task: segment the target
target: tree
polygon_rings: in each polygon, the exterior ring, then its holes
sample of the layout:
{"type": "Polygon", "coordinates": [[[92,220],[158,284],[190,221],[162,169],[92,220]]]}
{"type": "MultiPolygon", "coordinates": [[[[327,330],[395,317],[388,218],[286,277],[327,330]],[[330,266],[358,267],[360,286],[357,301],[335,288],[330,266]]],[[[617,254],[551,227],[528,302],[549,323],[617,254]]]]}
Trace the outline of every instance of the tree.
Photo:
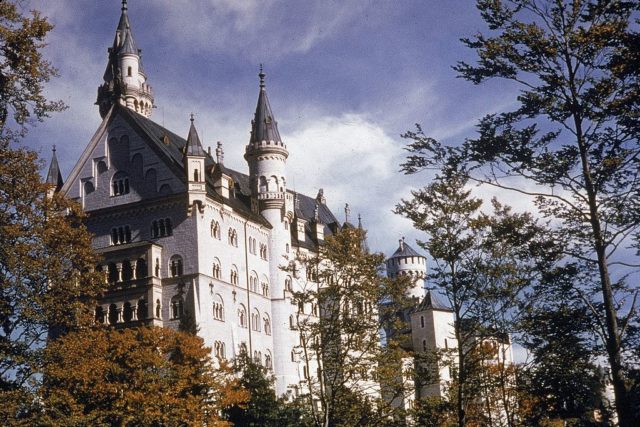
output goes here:
{"type": "Polygon", "coordinates": [[[346,227],[341,230],[327,238],[317,254],[308,255],[299,253],[287,269],[298,281],[301,291],[294,292],[293,303],[298,305],[299,309],[293,323],[301,339],[296,353],[303,365],[305,380],[302,385],[306,405],[313,418],[313,426],[328,426],[387,425],[394,414],[392,406],[381,397],[381,384],[392,384],[393,380],[386,375],[398,376],[398,357],[389,357],[389,350],[380,345],[380,331],[387,315],[383,301],[400,301],[408,285],[408,280],[392,280],[381,277],[378,270],[384,259],[383,254],[369,254],[364,247],[364,230],[346,227]]]}
{"type": "Polygon", "coordinates": [[[118,330],[100,326],[75,331],[53,341],[47,346],[44,368],[45,383],[38,394],[43,408],[37,422],[41,425],[113,425],[130,426],[139,425],[152,426],[197,425],[222,426],[231,425],[221,418],[221,411],[232,405],[241,405],[248,397],[246,391],[239,386],[229,367],[223,364],[215,369],[210,358],[210,349],[204,346],[201,338],[190,334],[169,329],[144,327],[118,330]]]}
{"type": "Polygon", "coordinates": [[[640,6],[637,1],[599,0],[478,0],[477,5],[491,32],[489,36],[481,34],[462,41],[479,55],[475,65],[461,62],[455,67],[462,77],[476,84],[493,79],[506,79],[520,89],[515,110],[485,116],[479,123],[477,139],[468,139],[462,147],[445,147],[418,131],[405,134],[412,141],[409,148],[413,153],[403,168],[410,173],[426,168],[446,164],[462,170],[475,181],[531,196],[542,214],[553,220],[562,234],[572,236],[564,251],[568,257],[583,261],[592,271],[592,284],[581,291],[581,298],[586,300],[598,322],[596,331],[605,346],[615,392],[615,404],[621,426],[635,425],[628,402],[622,343],[630,319],[635,316],[637,292],[630,294],[623,280],[612,279],[612,268],[630,263],[622,256],[616,257],[617,249],[630,245],[630,237],[638,234],[638,202],[640,194],[638,163],[640,154],[638,108],[638,32],[629,24],[640,6]]]}
{"type": "Polygon", "coordinates": [[[457,347],[450,361],[455,375],[451,395],[458,425],[463,426],[470,422],[484,422],[472,419],[472,413],[482,418],[497,419],[507,425],[515,425],[514,371],[507,355],[515,318],[519,317],[518,302],[523,293],[557,258],[557,251],[545,237],[544,229],[536,223],[529,214],[518,214],[494,200],[492,215],[481,212],[482,201],[471,197],[471,191],[465,188],[468,180],[465,176],[452,173],[436,177],[433,183],[421,190],[412,191],[413,199],[401,201],[395,211],[412,220],[417,229],[426,233],[429,239],[418,243],[432,256],[434,264],[428,277],[430,283],[440,290],[448,299],[453,312],[454,322],[453,326],[457,347]]]}
{"type": "Polygon", "coordinates": [[[256,427],[260,426],[271,427],[303,426],[312,424],[308,414],[297,399],[289,403],[285,397],[277,397],[274,388],[274,381],[266,368],[255,362],[243,352],[234,362],[234,371],[240,375],[239,382],[242,387],[249,392],[250,399],[242,405],[234,405],[224,410],[226,418],[235,426],[256,427]]]}
{"type": "Polygon", "coordinates": [[[48,101],[43,94],[44,84],[52,77],[56,75],[56,70],[42,56],[42,50],[46,36],[53,26],[36,11],[32,11],[30,16],[22,15],[16,1],[2,1],[0,7],[0,149],[7,149],[9,141],[14,140],[26,133],[28,125],[32,124],[31,119],[42,120],[51,112],[63,109],[65,105],[58,101],[48,101]]]}

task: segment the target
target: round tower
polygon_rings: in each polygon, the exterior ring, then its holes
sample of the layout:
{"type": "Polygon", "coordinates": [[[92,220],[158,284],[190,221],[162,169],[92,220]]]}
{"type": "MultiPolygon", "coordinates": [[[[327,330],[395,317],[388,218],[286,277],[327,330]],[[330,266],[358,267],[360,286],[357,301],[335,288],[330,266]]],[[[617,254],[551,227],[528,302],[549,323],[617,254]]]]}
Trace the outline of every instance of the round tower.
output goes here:
{"type": "Polygon", "coordinates": [[[127,0],[122,0],[122,11],[112,47],[108,49],[109,59],[103,78],[104,82],[98,89],[98,95],[96,103],[99,107],[100,114],[103,119],[113,104],[118,103],[148,117],[152,114],[153,102],[153,92],[151,86],[147,84],[147,78],[142,65],[141,50],[137,48],[132,32],[127,11],[127,0]]]}
{"type": "Polygon", "coordinates": [[[286,163],[288,155],[287,147],[282,141],[270,106],[265,87],[265,75],[261,66],[259,75],[260,81],[260,90],[249,142],[246,148],[244,157],[249,166],[250,186],[255,208],[272,226],[268,243],[272,304],[274,363],[274,375],[276,379],[276,394],[281,395],[286,393],[289,386],[297,385],[299,381],[297,362],[292,359],[291,353],[299,340],[297,332],[291,329],[289,323],[290,316],[295,313],[296,307],[290,303],[291,290],[285,291],[286,272],[280,268],[295,256],[291,251],[291,235],[290,224],[294,213],[287,210],[286,163]]]}
{"type": "Polygon", "coordinates": [[[422,301],[426,294],[424,285],[427,270],[426,265],[426,258],[409,246],[402,237],[399,241],[399,247],[394,253],[386,262],[387,275],[391,278],[397,277],[401,275],[405,275],[412,278],[412,285],[408,291],[409,296],[415,297],[422,301]]]}

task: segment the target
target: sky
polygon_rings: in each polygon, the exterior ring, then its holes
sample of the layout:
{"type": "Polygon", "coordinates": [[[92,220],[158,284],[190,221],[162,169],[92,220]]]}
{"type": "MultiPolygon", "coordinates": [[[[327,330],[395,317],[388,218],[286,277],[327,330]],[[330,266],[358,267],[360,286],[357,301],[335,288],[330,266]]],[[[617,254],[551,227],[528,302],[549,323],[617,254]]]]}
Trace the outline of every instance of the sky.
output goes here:
{"type": "MultiPolygon", "coordinates": [[[[155,108],[151,119],[180,135],[187,136],[190,112],[195,114],[197,129],[205,147],[223,143],[226,165],[245,173],[249,170],[243,158],[258,95],[258,64],[264,64],[268,96],[282,137],[290,152],[287,167],[289,188],[313,196],[323,187],[327,202],[340,221],[345,220],[344,203],[350,203],[352,224],[360,213],[372,250],[392,254],[402,236],[417,250],[416,239],[426,239],[405,219],[393,213],[394,206],[412,190],[429,184],[429,174],[405,176],[399,170],[406,156],[406,141],[399,136],[420,122],[427,134],[447,143],[458,143],[473,135],[479,117],[509,107],[514,101],[513,91],[497,82],[476,86],[457,77],[452,67],[459,60],[474,61],[474,54],[459,40],[487,30],[472,0],[406,0],[402,1],[344,0],[301,1],[287,0],[129,0],[128,11],[135,40],[142,53],[145,70],[155,93],[155,108]]],[[[98,108],[94,104],[121,11],[120,0],[24,0],[25,9],[39,9],[54,25],[44,53],[61,75],[46,85],[47,97],[64,100],[69,109],[50,118],[33,129],[25,142],[48,160],[54,143],[65,179],[100,123],[98,108]]]]}

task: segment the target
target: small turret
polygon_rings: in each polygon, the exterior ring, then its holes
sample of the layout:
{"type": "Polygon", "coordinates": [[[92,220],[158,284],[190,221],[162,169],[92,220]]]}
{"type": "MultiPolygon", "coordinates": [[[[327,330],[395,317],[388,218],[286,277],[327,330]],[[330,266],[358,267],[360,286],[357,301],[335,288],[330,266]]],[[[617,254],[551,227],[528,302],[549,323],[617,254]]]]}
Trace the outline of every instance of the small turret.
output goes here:
{"type": "Polygon", "coordinates": [[[187,178],[189,199],[189,211],[190,213],[194,203],[198,205],[200,212],[203,210],[206,192],[205,160],[207,155],[202,146],[194,124],[194,117],[191,113],[191,122],[186,144],[184,148],[184,157],[183,157],[185,173],[187,178]]]}
{"type": "Polygon", "coordinates": [[[265,87],[265,75],[261,66],[259,75],[260,81],[260,90],[252,127],[250,140],[246,148],[244,157],[249,165],[251,194],[258,199],[261,211],[268,209],[280,209],[284,204],[286,192],[286,177],[285,170],[288,153],[286,145],[282,141],[278,129],[267,95],[265,87]]]}
{"type": "Polygon", "coordinates": [[[426,258],[417,252],[406,243],[403,236],[399,241],[399,247],[390,258],[386,261],[387,275],[392,278],[401,275],[405,275],[413,278],[413,285],[409,290],[409,295],[417,298],[421,301],[425,296],[424,282],[426,277],[426,258]]]}
{"type": "Polygon", "coordinates": [[[50,198],[62,188],[63,184],[63,180],[59,166],[56,154],[56,149],[55,144],[52,149],[52,156],[51,161],[45,182],[49,185],[47,192],[47,197],[50,198]]]}
{"type": "Polygon", "coordinates": [[[152,111],[154,101],[152,88],[146,82],[147,78],[142,65],[141,50],[137,48],[132,32],[127,11],[127,1],[123,0],[120,20],[117,28],[112,47],[108,49],[109,57],[107,66],[103,78],[104,82],[98,89],[98,94],[96,103],[99,107],[100,115],[104,118],[111,107],[117,103],[149,117],[152,111]]]}

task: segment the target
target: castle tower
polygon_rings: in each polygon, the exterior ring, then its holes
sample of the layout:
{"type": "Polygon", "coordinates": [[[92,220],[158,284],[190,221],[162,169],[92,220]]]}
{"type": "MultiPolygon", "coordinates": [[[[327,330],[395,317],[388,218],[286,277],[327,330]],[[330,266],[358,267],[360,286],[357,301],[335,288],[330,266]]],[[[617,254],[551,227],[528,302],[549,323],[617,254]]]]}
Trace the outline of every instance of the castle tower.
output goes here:
{"type": "Polygon", "coordinates": [[[426,258],[418,253],[405,242],[403,238],[399,240],[399,247],[390,258],[386,261],[387,275],[392,278],[401,275],[407,275],[413,278],[413,285],[409,290],[409,296],[416,297],[420,302],[425,296],[424,282],[426,277],[426,258]]]}
{"type": "Polygon", "coordinates": [[[146,83],[147,77],[142,66],[141,51],[135,44],[127,12],[127,1],[123,0],[120,19],[112,47],[108,49],[109,57],[107,66],[103,77],[104,83],[98,87],[98,94],[96,103],[99,107],[100,115],[104,118],[111,107],[116,102],[148,117],[152,114],[153,102],[153,92],[151,86],[146,83]]]}
{"type": "Polygon", "coordinates": [[[52,149],[52,156],[50,165],[45,182],[49,185],[47,192],[47,197],[50,198],[63,187],[63,180],[59,166],[56,154],[56,149],[55,144],[52,149]]]}
{"type": "Polygon", "coordinates": [[[261,66],[259,75],[260,81],[260,89],[249,143],[246,148],[244,157],[249,166],[250,184],[254,206],[272,226],[268,247],[269,251],[273,325],[274,371],[278,395],[284,394],[290,385],[296,385],[299,381],[297,363],[291,359],[290,353],[299,340],[297,333],[290,328],[289,317],[296,308],[290,303],[291,291],[285,289],[286,274],[280,267],[287,264],[287,259],[293,259],[293,254],[289,253],[291,245],[290,223],[294,218],[294,212],[286,207],[285,200],[287,194],[286,181],[286,162],[288,155],[287,146],[282,142],[265,88],[265,75],[261,66]]]}
{"type": "Polygon", "coordinates": [[[185,172],[188,184],[188,208],[190,214],[194,204],[198,206],[201,212],[204,207],[206,192],[205,160],[207,155],[202,146],[194,124],[194,117],[191,113],[191,122],[186,144],[184,148],[183,159],[185,172]]]}

